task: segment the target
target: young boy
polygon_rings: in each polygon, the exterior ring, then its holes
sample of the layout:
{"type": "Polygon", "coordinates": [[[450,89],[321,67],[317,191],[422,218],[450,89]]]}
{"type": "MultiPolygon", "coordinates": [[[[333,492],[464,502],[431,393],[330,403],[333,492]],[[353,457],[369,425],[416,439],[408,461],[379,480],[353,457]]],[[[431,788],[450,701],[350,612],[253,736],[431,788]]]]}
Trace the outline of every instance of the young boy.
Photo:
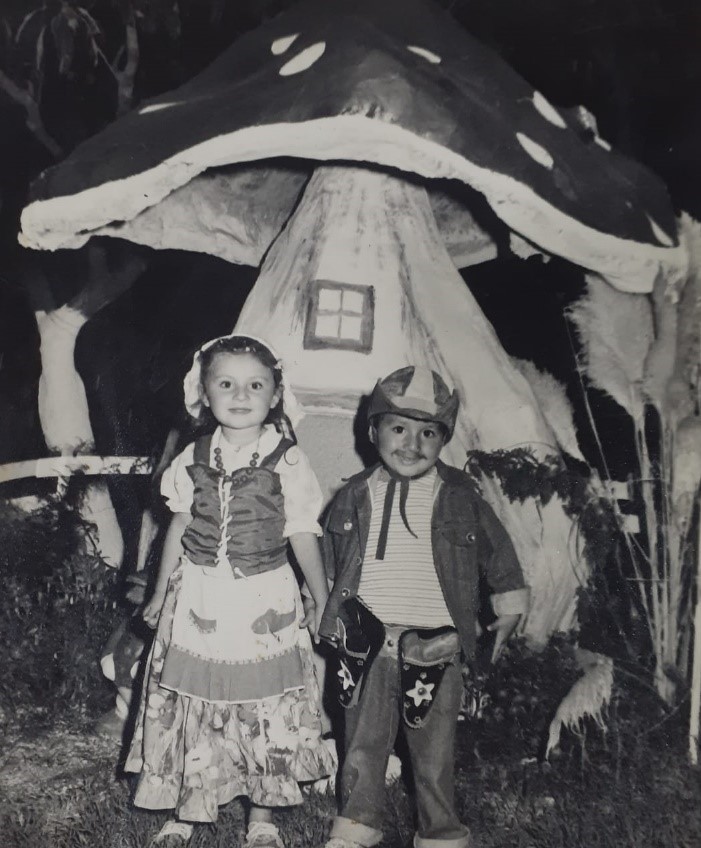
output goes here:
{"type": "Polygon", "coordinates": [[[334,584],[320,627],[320,636],[333,644],[339,651],[339,697],[345,709],[345,755],[341,778],[340,814],[335,818],[327,848],[370,848],[382,839],[385,769],[401,722],[404,728],[416,788],[417,820],[416,848],[468,848],[470,832],[459,820],[454,805],[454,741],[462,690],[460,655],[470,658],[475,650],[479,575],[483,573],[493,591],[495,656],[528,607],[528,590],[508,534],[466,474],[439,461],[440,450],[453,434],[459,402],[439,375],[422,367],[404,367],[378,382],[368,402],[369,435],[382,461],[350,479],[334,498],[327,516],[324,538],[327,571],[334,584]]]}

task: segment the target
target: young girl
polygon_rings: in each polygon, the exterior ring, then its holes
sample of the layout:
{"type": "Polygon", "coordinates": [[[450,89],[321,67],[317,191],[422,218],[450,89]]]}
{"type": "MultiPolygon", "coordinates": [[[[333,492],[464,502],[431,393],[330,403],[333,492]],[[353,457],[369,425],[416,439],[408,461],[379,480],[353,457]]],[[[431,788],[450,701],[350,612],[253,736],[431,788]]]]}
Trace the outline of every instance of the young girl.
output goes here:
{"type": "Polygon", "coordinates": [[[174,809],[176,816],[152,839],[151,846],[183,846],[191,838],[192,822],[215,822],[219,806],[240,795],[248,799],[247,848],[283,848],[279,833],[272,821],[272,808],[302,803],[298,781],[313,781],[333,772],[335,764],[321,737],[319,691],[313,672],[311,640],[304,626],[309,624],[315,638],[328,593],[317,540],[322,494],[307,458],[297,447],[291,425],[295,401],[283,384],[280,361],[269,346],[253,336],[232,335],[213,340],[198,351],[184,385],[186,407],[192,416],[211,415],[218,425],[212,435],[198,439],[177,456],[162,478],[161,489],[173,514],[153,595],[143,612],[144,621],[157,628],[127,770],[141,772],[134,800],[136,806],[152,809],[174,809]],[[304,619],[296,578],[286,556],[288,540],[316,604],[304,619]]]}

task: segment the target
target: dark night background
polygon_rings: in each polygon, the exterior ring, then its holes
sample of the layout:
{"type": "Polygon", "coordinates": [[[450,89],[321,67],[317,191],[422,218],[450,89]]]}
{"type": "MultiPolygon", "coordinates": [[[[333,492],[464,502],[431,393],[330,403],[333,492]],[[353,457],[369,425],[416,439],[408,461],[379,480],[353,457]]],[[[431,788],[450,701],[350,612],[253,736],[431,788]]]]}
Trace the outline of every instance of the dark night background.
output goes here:
{"type": "MultiPolygon", "coordinates": [[[[585,105],[597,118],[600,135],[623,152],[643,162],[667,183],[675,208],[701,218],[701,50],[701,5],[690,0],[476,0],[471,2],[442,2],[474,34],[493,47],[556,106],[585,105]]],[[[91,320],[80,334],[76,360],[88,392],[98,452],[107,454],[158,453],[168,428],[181,419],[181,380],[193,348],[209,337],[230,331],[257,272],[206,256],[165,251],[147,251],[148,270],[135,286],[91,320]]],[[[16,243],[17,219],[31,179],[53,160],[24,127],[24,113],[0,92],[0,352],[0,463],[45,455],[35,402],[39,372],[38,333],[19,269],[24,259],[16,243]]],[[[504,258],[467,271],[463,274],[509,354],[531,360],[567,384],[588,461],[598,463],[583,408],[570,335],[562,310],[582,292],[582,273],[562,260],[504,258]]],[[[228,3],[183,4],[179,34],[157,25],[142,34],[137,99],[172,88],[203,67],[239,34],[292,3],[232,0],[228,3]]],[[[46,123],[66,151],[109,121],[114,113],[108,79],[89,67],[70,78],[48,80],[44,96],[46,123]]],[[[614,404],[594,394],[595,410],[613,475],[626,475],[632,428],[614,404]]],[[[80,284],[81,256],[72,251],[37,256],[56,296],[65,300],[80,284]]],[[[7,1],[0,15],[11,20],[32,4],[7,1]]],[[[109,15],[100,21],[109,35],[109,15]]]]}

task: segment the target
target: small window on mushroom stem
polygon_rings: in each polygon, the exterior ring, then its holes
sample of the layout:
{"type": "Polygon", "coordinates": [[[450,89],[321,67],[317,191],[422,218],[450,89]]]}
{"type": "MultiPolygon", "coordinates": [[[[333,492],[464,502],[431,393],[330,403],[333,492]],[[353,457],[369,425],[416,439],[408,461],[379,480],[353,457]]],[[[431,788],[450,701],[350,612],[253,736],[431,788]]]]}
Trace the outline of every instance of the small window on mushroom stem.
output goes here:
{"type": "Polygon", "coordinates": [[[373,287],[323,280],[315,280],[311,284],[304,339],[304,349],[330,349],[353,350],[360,352],[369,352],[372,348],[374,329],[374,291],[373,287]]]}

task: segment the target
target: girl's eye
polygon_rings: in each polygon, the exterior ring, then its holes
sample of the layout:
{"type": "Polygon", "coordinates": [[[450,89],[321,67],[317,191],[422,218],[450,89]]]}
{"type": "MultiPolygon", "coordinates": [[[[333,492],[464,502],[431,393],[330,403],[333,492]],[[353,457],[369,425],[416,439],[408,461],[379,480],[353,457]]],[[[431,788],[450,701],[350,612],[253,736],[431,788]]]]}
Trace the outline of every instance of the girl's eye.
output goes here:
{"type": "Polygon", "coordinates": [[[259,381],[253,381],[251,384],[251,388],[257,391],[261,390],[263,388],[263,384],[259,381]]]}
{"type": "Polygon", "coordinates": [[[227,389],[231,387],[231,381],[227,380],[222,380],[220,383],[220,387],[224,389],[227,389]]]}

